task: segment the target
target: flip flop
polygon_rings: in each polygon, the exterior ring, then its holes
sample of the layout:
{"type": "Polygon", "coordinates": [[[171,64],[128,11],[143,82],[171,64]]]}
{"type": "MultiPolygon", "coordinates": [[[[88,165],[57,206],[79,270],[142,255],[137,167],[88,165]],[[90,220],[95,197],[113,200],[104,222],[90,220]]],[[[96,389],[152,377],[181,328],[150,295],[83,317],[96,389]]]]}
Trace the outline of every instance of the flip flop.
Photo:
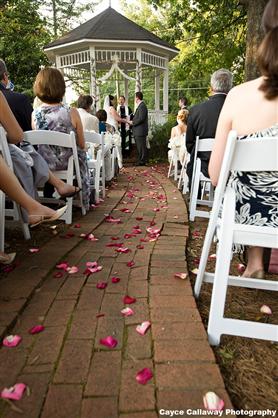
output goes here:
{"type": "MultiPolygon", "coordinates": [[[[30,228],[33,228],[43,223],[47,223],[55,221],[59,219],[65,212],[67,208],[67,204],[56,211],[53,216],[50,217],[48,216],[43,215],[39,218],[41,218],[39,221],[35,223],[30,225],[30,228]]],[[[32,215],[34,216],[40,216],[38,215],[32,215]]],[[[33,216],[31,215],[30,215],[31,218],[33,216]]]]}
{"type": "Polygon", "coordinates": [[[75,190],[72,192],[60,195],[60,199],[72,198],[73,197],[78,194],[81,190],[79,187],[75,186],[75,190]]]}
{"type": "Polygon", "coordinates": [[[1,255],[0,256],[0,264],[7,265],[11,264],[14,260],[16,256],[16,253],[14,252],[15,253],[5,254],[8,258],[8,259],[5,257],[1,255]]]}

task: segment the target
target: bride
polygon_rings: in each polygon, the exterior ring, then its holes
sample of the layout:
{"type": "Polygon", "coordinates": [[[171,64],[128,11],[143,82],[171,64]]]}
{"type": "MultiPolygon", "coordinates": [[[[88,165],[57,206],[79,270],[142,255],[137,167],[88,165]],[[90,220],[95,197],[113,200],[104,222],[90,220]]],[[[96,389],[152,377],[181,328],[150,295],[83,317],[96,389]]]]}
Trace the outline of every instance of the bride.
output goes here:
{"type": "Polygon", "coordinates": [[[116,110],[113,105],[113,101],[115,100],[115,97],[111,95],[107,95],[104,100],[104,110],[106,111],[107,115],[107,124],[111,125],[115,130],[116,131],[118,131],[118,124],[121,123],[126,123],[126,119],[121,118],[118,114],[116,110]]]}

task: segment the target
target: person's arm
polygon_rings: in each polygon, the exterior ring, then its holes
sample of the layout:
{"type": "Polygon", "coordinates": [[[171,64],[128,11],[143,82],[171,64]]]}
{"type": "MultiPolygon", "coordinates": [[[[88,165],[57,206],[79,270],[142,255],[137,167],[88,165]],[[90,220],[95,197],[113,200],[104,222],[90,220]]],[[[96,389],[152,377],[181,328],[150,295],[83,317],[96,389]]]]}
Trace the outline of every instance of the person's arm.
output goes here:
{"type": "Polygon", "coordinates": [[[234,106],[236,106],[237,98],[234,99],[233,90],[228,94],[221,111],[218,121],[216,133],[214,141],[208,169],[210,178],[213,185],[216,186],[218,182],[219,177],[224,154],[227,141],[228,133],[232,129],[233,111],[234,106]]]}
{"type": "Polygon", "coordinates": [[[16,144],[22,141],[23,139],[23,131],[20,127],[13,114],[5,98],[1,92],[0,93],[0,122],[4,128],[7,133],[8,141],[10,143],[12,143],[16,144]]]}
{"type": "Polygon", "coordinates": [[[121,118],[117,112],[112,106],[109,111],[110,111],[111,116],[118,122],[121,123],[126,123],[126,119],[121,118]]]}
{"type": "Polygon", "coordinates": [[[71,120],[73,126],[76,130],[77,142],[78,147],[83,150],[85,149],[85,143],[83,127],[80,116],[76,108],[71,108],[70,112],[71,120]]]}

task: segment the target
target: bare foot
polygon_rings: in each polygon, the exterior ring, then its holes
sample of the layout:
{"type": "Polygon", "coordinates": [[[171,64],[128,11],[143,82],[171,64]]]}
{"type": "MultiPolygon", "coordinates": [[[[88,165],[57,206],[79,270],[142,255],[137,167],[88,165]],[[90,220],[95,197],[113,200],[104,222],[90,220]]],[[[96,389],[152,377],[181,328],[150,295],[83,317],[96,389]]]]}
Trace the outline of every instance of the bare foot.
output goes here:
{"type": "Polygon", "coordinates": [[[63,182],[60,182],[64,184],[59,185],[56,189],[60,196],[64,196],[69,195],[75,193],[77,188],[75,186],[67,184],[63,182]]]}

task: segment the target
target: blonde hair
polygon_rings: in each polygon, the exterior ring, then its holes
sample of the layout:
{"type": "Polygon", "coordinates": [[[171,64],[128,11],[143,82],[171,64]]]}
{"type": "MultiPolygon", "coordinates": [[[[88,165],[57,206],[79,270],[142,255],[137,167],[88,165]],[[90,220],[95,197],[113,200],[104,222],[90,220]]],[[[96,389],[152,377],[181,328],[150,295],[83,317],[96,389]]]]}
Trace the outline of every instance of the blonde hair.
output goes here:
{"type": "Polygon", "coordinates": [[[179,110],[179,111],[177,115],[177,119],[182,121],[185,125],[187,123],[188,115],[189,115],[189,111],[186,109],[183,109],[179,110]]]}
{"type": "Polygon", "coordinates": [[[65,83],[64,78],[62,74],[58,69],[50,67],[46,67],[37,74],[33,88],[34,94],[43,102],[49,103],[49,104],[61,102],[65,93],[65,83]]]}

